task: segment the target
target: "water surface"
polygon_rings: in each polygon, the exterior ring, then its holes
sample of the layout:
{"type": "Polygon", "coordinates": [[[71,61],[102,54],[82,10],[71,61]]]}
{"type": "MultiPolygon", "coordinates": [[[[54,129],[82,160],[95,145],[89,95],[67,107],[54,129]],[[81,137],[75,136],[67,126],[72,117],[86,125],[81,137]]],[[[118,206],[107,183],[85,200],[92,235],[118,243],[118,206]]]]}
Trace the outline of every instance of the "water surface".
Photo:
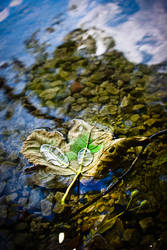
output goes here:
{"type": "Polygon", "coordinates": [[[89,122],[95,122],[105,130],[111,129],[114,138],[137,136],[149,136],[159,131],[167,128],[166,60],[167,36],[166,26],[167,18],[167,1],[104,1],[100,0],[94,1],[84,0],[80,3],[74,0],[69,1],[65,0],[58,1],[48,0],[37,1],[21,0],[0,2],[0,137],[0,227],[1,249],[56,249],[80,249],[85,245],[90,249],[95,249],[97,242],[107,249],[130,249],[139,245],[141,249],[154,247],[159,250],[165,244],[166,222],[166,166],[167,162],[166,143],[166,137],[162,137],[150,145],[134,172],[111,193],[88,209],[86,214],[79,214],[72,226],[69,221],[72,213],[79,207],[89,202],[101,192],[112,182],[116,180],[131,163],[139,149],[130,148],[128,152],[124,151],[117,162],[118,166],[117,170],[111,168],[106,176],[99,180],[90,180],[86,185],[80,184],[80,199],[78,203],[78,184],[69,197],[68,203],[72,206],[64,214],[59,202],[65,189],[61,186],[52,189],[48,184],[39,186],[33,170],[25,173],[25,169],[33,166],[20,152],[23,143],[29,134],[36,129],[43,129],[50,131],[57,129],[66,136],[71,120],[75,118],[80,118],[89,122]],[[134,210],[117,220],[114,228],[107,228],[106,221],[125,210],[132,192],[137,189],[139,193],[131,207],[135,208],[146,200],[146,207],[134,210]],[[65,232],[65,241],[61,245],[58,238],[60,232],[65,232]]]}

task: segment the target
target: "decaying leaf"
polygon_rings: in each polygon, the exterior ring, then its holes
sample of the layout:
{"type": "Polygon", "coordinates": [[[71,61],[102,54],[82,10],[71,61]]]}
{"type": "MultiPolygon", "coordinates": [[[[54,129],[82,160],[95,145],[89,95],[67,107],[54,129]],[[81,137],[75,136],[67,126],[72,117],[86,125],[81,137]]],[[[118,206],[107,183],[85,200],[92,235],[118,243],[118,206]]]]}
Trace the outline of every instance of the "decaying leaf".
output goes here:
{"type": "MultiPolygon", "coordinates": [[[[24,143],[21,151],[26,158],[32,163],[36,166],[43,166],[47,172],[51,171],[57,176],[64,177],[68,177],[76,175],[80,169],[80,165],[82,165],[82,171],[85,175],[90,176],[97,178],[103,177],[104,173],[106,174],[109,169],[115,168],[115,165],[119,158],[122,153],[126,151],[128,147],[140,145],[143,141],[147,140],[147,137],[142,137],[122,138],[113,140],[112,131],[100,128],[100,126],[96,125],[92,125],[84,121],[79,119],[72,120],[72,125],[67,135],[69,143],[66,143],[62,134],[58,131],[48,132],[44,130],[36,130],[32,132],[24,143]]],[[[86,177],[81,177],[81,181],[86,177]]],[[[38,168],[36,174],[36,176],[38,172],[38,168]]]]}

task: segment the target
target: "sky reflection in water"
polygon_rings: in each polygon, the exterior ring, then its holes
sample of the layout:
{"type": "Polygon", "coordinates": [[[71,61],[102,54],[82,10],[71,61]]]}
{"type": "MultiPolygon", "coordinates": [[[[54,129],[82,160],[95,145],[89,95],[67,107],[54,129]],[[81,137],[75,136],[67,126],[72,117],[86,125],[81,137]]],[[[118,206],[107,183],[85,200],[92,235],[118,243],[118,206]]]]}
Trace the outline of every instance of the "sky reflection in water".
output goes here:
{"type": "Polygon", "coordinates": [[[97,42],[97,55],[104,54],[106,46],[103,37],[109,36],[113,36],[116,42],[116,49],[123,51],[128,59],[136,63],[142,63],[154,64],[159,63],[167,59],[166,51],[167,45],[167,32],[166,28],[167,18],[167,2],[164,0],[153,0],[148,1],[140,0],[130,0],[126,1],[118,0],[113,1],[105,0],[98,0],[94,1],[86,0],[79,1],[75,0],[63,0],[59,1],[47,0],[39,0],[35,1],[25,0],[15,0],[11,1],[7,0],[0,3],[0,39],[1,43],[0,50],[0,64],[9,59],[16,56],[26,62],[33,62],[27,57],[23,42],[34,32],[40,28],[40,38],[41,42],[45,41],[50,44],[50,52],[54,50],[55,46],[61,43],[64,36],[70,31],[78,27],[89,28],[89,33],[95,37],[97,42]],[[45,30],[49,27],[54,28],[55,32],[50,33],[45,30]],[[95,26],[98,30],[91,29],[95,26]]]}

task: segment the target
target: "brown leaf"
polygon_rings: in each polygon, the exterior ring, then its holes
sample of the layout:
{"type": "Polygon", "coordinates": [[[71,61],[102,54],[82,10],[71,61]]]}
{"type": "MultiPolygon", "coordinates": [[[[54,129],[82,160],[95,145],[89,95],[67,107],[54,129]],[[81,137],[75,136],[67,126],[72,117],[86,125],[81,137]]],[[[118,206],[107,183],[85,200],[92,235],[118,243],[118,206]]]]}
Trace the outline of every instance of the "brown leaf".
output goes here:
{"type": "MultiPolygon", "coordinates": [[[[83,166],[83,171],[84,177],[81,176],[81,182],[87,180],[86,176],[91,176],[96,178],[100,178],[107,174],[107,170],[115,168],[115,163],[119,161],[119,157],[129,148],[135,146],[141,145],[143,141],[147,140],[147,137],[142,137],[122,138],[113,140],[112,131],[97,125],[92,125],[80,119],[76,119],[72,121],[71,129],[68,132],[68,137],[69,143],[67,144],[64,139],[62,134],[57,131],[49,132],[42,130],[36,130],[32,132],[24,143],[22,147],[21,153],[31,162],[36,165],[44,166],[47,168],[47,172],[51,172],[57,176],[72,176],[76,174],[80,166],[78,162],[77,157],[73,159],[69,162],[69,166],[63,167],[52,164],[53,162],[48,161],[40,151],[41,145],[48,144],[58,148],[62,154],[70,153],[69,152],[77,139],[79,144],[78,138],[82,138],[83,134],[89,134],[91,130],[91,135],[90,133],[91,142],[95,147],[100,145],[97,152],[91,153],[93,154],[93,158],[89,165],[83,166]]],[[[77,155],[76,152],[73,152],[73,156],[77,155]]]]}

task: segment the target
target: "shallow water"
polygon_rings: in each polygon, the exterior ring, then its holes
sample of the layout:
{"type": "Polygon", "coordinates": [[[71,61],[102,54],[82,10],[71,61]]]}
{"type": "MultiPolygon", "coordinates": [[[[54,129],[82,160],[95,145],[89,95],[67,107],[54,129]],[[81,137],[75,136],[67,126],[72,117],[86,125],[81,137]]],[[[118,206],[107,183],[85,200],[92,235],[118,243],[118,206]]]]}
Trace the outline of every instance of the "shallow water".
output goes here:
{"type": "Polygon", "coordinates": [[[32,131],[40,128],[49,131],[57,130],[66,136],[69,129],[69,124],[72,119],[79,118],[89,122],[94,122],[105,131],[111,130],[114,138],[137,136],[149,136],[159,131],[167,128],[166,60],[167,34],[166,28],[167,7],[165,1],[125,1],[91,1],[85,0],[78,4],[76,0],[66,1],[45,1],[13,0],[0,3],[0,120],[0,229],[1,249],[85,249],[105,249],[137,249],[149,248],[160,249],[166,244],[167,229],[166,224],[166,171],[167,157],[165,136],[160,137],[147,148],[134,171],[111,192],[88,207],[86,213],[79,213],[71,223],[72,213],[94,198],[107,187],[110,183],[115,181],[131,163],[140,149],[129,148],[122,152],[114,167],[109,166],[109,172],[101,179],[90,180],[85,184],[76,185],[68,200],[69,207],[64,210],[59,202],[65,189],[61,186],[37,185],[37,180],[34,171],[26,172],[26,169],[33,166],[20,152],[23,143],[32,131]],[[132,193],[136,188],[139,192],[131,205],[131,211],[125,212],[132,193]],[[58,237],[61,232],[65,232],[65,240],[60,244],[58,237]],[[118,217],[112,227],[111,218],[117,215],[122,211],[123,215],[118,217]],[[143,207],[139,205],[146,200],[147,205],[143,207]],[[78,202],[78,188],[81,196],[78,202]],[[140,206],[139,210],[134,208],[140,206]]]}

